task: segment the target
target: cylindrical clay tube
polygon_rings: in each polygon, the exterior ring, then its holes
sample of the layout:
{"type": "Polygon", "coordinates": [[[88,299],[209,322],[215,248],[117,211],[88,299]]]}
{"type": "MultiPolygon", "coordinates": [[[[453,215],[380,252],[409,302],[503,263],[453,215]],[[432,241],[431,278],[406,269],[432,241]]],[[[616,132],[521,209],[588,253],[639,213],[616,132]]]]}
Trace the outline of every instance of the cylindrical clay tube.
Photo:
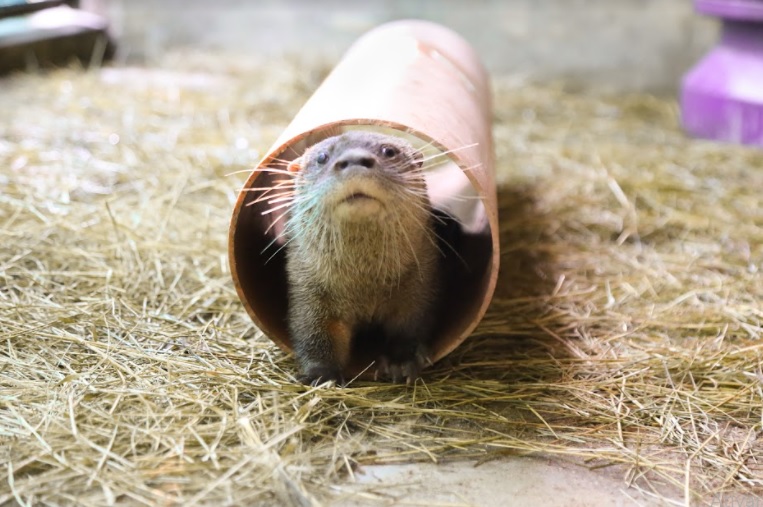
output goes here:
{"type": "MultiPolygon", "coordinates": [[[[287,321],[287,285],[283,250],[279,250],[279,234],[284,228],[274,221],[278,213],[264,213],[268,207],[264,202],[256,202],[260,192],[249,189],[272,186],[279,177],[261,169],[269,167],[284,168],[284,162],[298,158],[307,147],[325,138],[350,129],[373,129],[414,139],[424,150],[441,152],[443,162],[426,174],[429,195],[433,206],[446,212],[460,224],[458,235],[443,252],[453,267],[443,271],[444,302],[438,310],[437,324],[431,344],[431,360],[437,361],[455,349],[475,328],[483,316],[492,297],[497,279],[499,259],[498,223],[491,126],[491,109],[488,77],[474,50],[459,35],[439,25],[421,21],[399,21],[377,27],[358,40],[295,117],[249,177],[235,204],[229,232],[229,259],[236,290],[249,315],[261,330],[285,351],[291,350],[287,321]]],[[[368,367],[367,358],[353,357],[349,370],[354,374],[368,367]]]]}

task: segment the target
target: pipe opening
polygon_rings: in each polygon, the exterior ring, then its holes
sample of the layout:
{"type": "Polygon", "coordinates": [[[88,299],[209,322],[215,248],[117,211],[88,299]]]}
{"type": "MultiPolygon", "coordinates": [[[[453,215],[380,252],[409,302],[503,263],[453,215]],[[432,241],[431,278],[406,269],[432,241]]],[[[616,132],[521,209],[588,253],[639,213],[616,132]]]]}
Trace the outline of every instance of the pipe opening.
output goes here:
{"type": "MultiPolygon", "coordinates": [[[[441,147],[435,142],[402,129],[372,125],[352,124],[323,128],[285,144],[281,152],[273,154],[278,160],[267,165],[272,168],[285,169],[284,161],[296,159],[310,146],[324,139],[351,130],[369,130],[402,137],[422,152],[425,159],[425,174],[430,200],[439,218],[437,227],[442,253],[442,297],[437,309],[437,324],[430,345],[434,361],[442,358],[466,338],[489,290],[493,250],[492,239],[485,201],[468,175],[473,168],[463,167],[458,153],[470,146],[441,147]]],[[[263,331],[283,349],[290,350],[287,319],[288,302],[284,239],[279,237],[283,231],[286,208],[267,213],[272,206],[265,201],[256,202],[264,190],[246,192],[237,204],[239,211],[232,233],[231,249],[233,276],[248,313],[263,331]]],[[[283,174],[260,171],[249,178],[245,187],[267,188],[277,185],[291,177],[283,174]]],[[[356,347],[351,360],[350,374],[354,375],[364,370],[375,358],[356,347]]]]}

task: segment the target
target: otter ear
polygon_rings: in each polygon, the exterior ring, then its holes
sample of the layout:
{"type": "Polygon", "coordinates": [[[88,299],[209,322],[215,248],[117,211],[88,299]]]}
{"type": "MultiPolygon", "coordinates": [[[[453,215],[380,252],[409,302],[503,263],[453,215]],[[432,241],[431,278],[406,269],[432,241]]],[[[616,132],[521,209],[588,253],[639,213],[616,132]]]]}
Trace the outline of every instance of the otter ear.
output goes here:
{"type": "Polygon", "coordinates": [[[302,168],[302,157],[300,157],[295,159],[288,164],[287,169],[290,172],[299,172],[302,168]]]}

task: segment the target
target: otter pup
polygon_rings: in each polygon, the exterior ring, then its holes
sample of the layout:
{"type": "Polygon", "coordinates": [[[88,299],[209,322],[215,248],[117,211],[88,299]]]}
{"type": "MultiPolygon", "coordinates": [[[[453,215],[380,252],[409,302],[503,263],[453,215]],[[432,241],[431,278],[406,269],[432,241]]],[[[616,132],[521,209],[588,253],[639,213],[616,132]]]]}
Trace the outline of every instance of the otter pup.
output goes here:
{"type": "Polygon", "coordinates": [[[376,375],[398,382],[405,380],[410,383],[417,378],[422,367],[430,362],[427,344],[434,322],[433,312],[437,293],[439,253],[433,215],[422,170],[423,156],[406,141],[397,137],[369,132],[353,131],[318,142],[288,166],[294,173],[294,190],[285,230],[289,303],[288,317],[291,342],[299,365],[302,382],[313,385],[332,380],[343,385],[354,346],[373,346],[376,353],[376,375]]]}

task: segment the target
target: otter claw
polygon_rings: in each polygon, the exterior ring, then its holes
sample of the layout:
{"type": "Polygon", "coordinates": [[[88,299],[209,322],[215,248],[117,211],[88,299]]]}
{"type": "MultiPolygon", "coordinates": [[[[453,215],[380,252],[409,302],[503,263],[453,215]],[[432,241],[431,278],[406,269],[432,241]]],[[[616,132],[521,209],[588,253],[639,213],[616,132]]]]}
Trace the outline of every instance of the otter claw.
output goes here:
{"type": "Polygon", "coordinates": [[[433,363],[434,364],[429,356],[425,353],[421,351],[417,351],[416,356],[416,361],[420,368],[426,366],[433,366],[433,363]]]}
{"type": "Polygon", "coordinates": [[[345,380],[341,372],[335,368],[327,367],[314,367],[308,369],[306,372],[298,377],[299,382],[312,387],[316,387],[322,384],[333,381],[338,386],[345,386],[345,380]]]}
{"type": "Polygon", "coordinates": [[[404,377],[403,371],[403,367],[394,363],[390,368],[390,375],[393,383],[401,383],[404,377]]]}
{"type": "Polygon", "coordinates": [[[390,365],[388,359],[384,356],[380,356],[376,361],[377,366],[374,375],[374,380],[377,381],[381,378],[385,378],[389,377],[390,369],[390,365]]]}
{"type": "Polygon", "coordinates": [[[389,379],[394,383],[400,383],[404,382],[408,385],[412,385],[420,377],[420,373],[423,367],[432,364],[431,360],[425,355],[417,353],[415,359],[399,362],[391,362],[386,356],[382,356],[377,359],[377,368],[374,375],[374,380],[379,380],[379,378],[389,379]]]}

